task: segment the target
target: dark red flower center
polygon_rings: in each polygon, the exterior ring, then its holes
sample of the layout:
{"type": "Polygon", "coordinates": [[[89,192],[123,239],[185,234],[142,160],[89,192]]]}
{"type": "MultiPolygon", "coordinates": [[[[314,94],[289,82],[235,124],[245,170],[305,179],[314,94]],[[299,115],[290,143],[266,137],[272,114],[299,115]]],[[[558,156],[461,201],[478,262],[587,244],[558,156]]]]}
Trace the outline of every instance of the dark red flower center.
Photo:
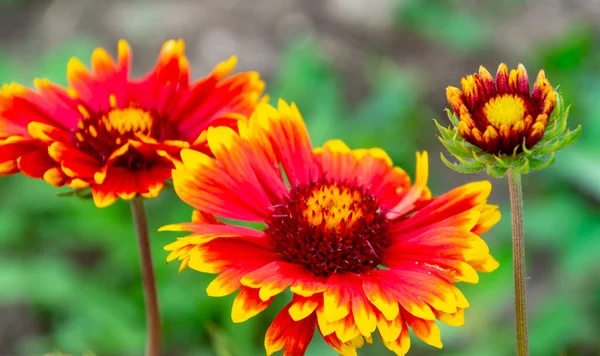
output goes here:
{"type": "Polygon", "coordinates": [[[335,184],[324,181],[294,187],[283,203],[274,207],[273,215],[267,222],[266,232],[275,250],[291,262],[304,265],[317,276],[328,276],[335,273],[348,272],[358,273],[376,268],[380,263],[384,252],[389,245],[388,222],[379,205],[379,201],[365,189],[347,183],[335,184]]]}
{"type": "MultiPolygon", "coordinates": [[[[131,139],[139,141],[141,137],[155,140],[157,143],[166,140],[178,138],[176,126],[169,123],[167,119],[155,112],[146,110],[135,105],[128,107],[116,107],[115,98],[111,96],[112,109],[101,112],[94,112],[81,105],[78,108],[82,116],[74,133],[74,143],[81,150],[95,158],[101,163],[105,163],[112,153],[131,139]]],[[[144,165],[143,154],[133,149],[129,149],[127,153],[119,158],[118,166],[126,166],[133,169],[142,169],[144,165]]]]}

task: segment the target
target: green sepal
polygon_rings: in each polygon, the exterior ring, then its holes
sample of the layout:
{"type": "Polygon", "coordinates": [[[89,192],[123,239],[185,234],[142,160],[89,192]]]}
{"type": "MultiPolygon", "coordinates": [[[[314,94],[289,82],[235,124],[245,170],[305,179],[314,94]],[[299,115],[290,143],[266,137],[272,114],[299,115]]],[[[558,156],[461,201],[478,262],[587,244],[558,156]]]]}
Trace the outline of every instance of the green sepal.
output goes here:
{"type": "Polygon", "coordinates": [[[88,188],[76,189],[56,194],[56,196],[61,197],[73,197],[81,199],[91,199],[92,195],[91,188],[87,187],[88,188]]]}
{"type": "Polygon", "coordinates": [[[486,170],[487,174],[493,177],[497,178],[501,178],[505,175],[507,170],[508,170],[508,167],[506,167],[498,165],[493,165],[489,164],[491,165],[487,165],[486,170]]]}
{"type": "Polygon", "coordinates": [[[550,155],[544,156],[543,156],[539,158],[532,157],[528,159],[530,168],[532,170],[539,170],[547,168],[552,165],[555,161],[555,154],[553,151],[550,155]]]}
{"type": "Polygon", "coordinates": [[[480,171],[484,169],[486,167],[483,165],[478,164],[480,163],[475,162],[471,165],[467,164],[459,164],[453,163],[447,160],[445,156],[440,152],[441,159],[444,164],[448,167],[460,173],[475,173],[480,171]]]}

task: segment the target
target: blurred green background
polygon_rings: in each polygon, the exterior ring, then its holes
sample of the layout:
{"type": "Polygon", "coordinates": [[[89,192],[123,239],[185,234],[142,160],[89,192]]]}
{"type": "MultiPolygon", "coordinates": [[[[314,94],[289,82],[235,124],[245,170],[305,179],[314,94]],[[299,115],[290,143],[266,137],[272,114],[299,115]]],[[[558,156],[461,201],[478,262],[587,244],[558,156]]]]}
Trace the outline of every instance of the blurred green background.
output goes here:
{"type": "MultiPolygon", "coordinates": [[[[557,163],[549,169],[524,176],[531,355],[600,355],[600,36],[600,5],[594,0],[427,1],[293,0],[119,1],[67,0],[44,1],[4,0],[0,2],[0,81],[31,84],[34,77],[46,77],[65,85],[66,62],[74,55],[88,63],[92,49],[101,45],[114,54],[118,38],[128,38],[134,50],[134,73],[139,76],[151,68],[164,39],[184,37],[195,78],[205,75],[216,63],[238,53],[241,70],[258,69],[265,78],[270,95],[297,102],[316,145],[330,138],[342,138],[352,147],[382,147],[390,153],[396,164],[414,173],[414,150],[430,151],[430,185],[435,195],[472,180],[487,179],[484,175],[459,175],[442,166],[433,118],[448,124],[444,114],[446,85],[458,86],[461,75],[476,71],[481,63],[494,72],[499,62],[526,64],[532,79],[542,67],[553,85],[560,86],[566,102],[572,104],[570,127],[582,122],[584,129],[580,143],[557,156],[557,163]]],[[[96,209],[90,201],[56,197],[57,190],[40,181],[13,176],[0,179],[0,355],[38,355],[58,351],[75,355],[141,355],[145,339],[143,299],[135,240],[127,203],[121,201],[106,209],[96,209]]],[[[179,235],[153,232],[152,241],[164,327],[164,355],[262,355],[265,329],[285,298],[245,324],[234,325],[229,317],[232,298],[206,298],[205,287],[212,277],[188,270],[178,275],[176,264],[165,265],[166,253],[161,248],[179,235]]],[[[466,312],[467,325],[460,328],[442,327],[443,350],[435,350],[414,338],[410,355],[514,355],[510,231],[506,180],[495,180],[491,202],[499,204],[505,218],[485,236],[502,267],[493,273],[482,275],[480,284],[461,286],[472,305],[466,312]]],[[[173,191],[164,191],[158,199],[147,202],[151,231],[168,223],[188,221],[191,209],[179,201],[173,191]]],[[[334,355],[317,337],[308,349],[308,355],[334,355]]],[[[362,349],[360,355],[384,355],[388,352],[378,344],[362,349]]]]}

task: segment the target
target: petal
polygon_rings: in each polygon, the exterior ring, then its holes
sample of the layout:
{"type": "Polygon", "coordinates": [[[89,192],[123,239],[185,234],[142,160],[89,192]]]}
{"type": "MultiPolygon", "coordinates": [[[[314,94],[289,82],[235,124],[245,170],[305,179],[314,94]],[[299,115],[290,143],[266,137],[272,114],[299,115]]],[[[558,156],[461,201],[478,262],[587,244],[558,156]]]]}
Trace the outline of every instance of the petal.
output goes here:
{"type": "Polygon", "coordinates": [[[250,163],[258,179],[273,205],[280,203],[283,197],[288,196],[288,188],[283,178],[281,168],[272,145],[269,140],[267,132],[261,128],[257,120],[240,120],[238,123],[238,129],[240,137],[245,141],[245,145],[244,149],[248,152],[248,157],[252,157],[250,163]]]}
{"type": "MultiPolygon", "coordinates": [[[[270,204],[268,197],[262,189],[251,171],[249,177],[229,172],[224,164],[213,159],[202,153],[187,149],[181,151],[182,164],[176,164],[176,168],[173,172],[173,180],[176,193],[185,202],[197,209],[211,214],[236,219],[251,221],[263,221],[270,213],[268,208],[270,204]],[[253,181],[256,185],[249,183],[253,181]]],[[[240,156],[236,162],[231,162],[230,169],[237,169],[233,164],[239,164],[250,170],[240,156]]],[[[231,148],[238,153],[243,154],[238,148],[231,148]]]]}
{"type": "Polygon", "coordinates": [[[46,150],[39,149],[41,150],[36,150],[23,155],[18,159],[18,166],[20,171],[24,174],[30,177],[35,178],[42,178],[47,171],[58,166],[56,162],[51,159],[46,150]]]}
{"type": "Polygon", "coordinates": [[[300,274],[305,267],[280,261],[275,261],[263,267],[244,276],[241,281],[242,285],[253,288],[260,289],[259,297],[264,301],[282,292],[290,286],[296,279],[295,275],[298,271],[300,274]]]}
{"type": "Polygon", "coordinates": [[[509,79],[508,68],[506,64],[503,63],[499,65],[496,76],[496,84],[497,90],[499,94],[505,94],[510,92],[510,88],[508,82],[509,79]]]}
{"type": "Polygon", "coordinates": [[[335,274],[329,278],[328,282],[329,286],[323,293],[324,301],[324,313],[328,321],[332,322],[337,321],[345,317],[350,313],[351,303],[351,294],[343,280],[342,276],[335,274]]]}
{"type": "MultiPolygon", "coordinates": [[[[402,321],[402,328],[401,333],[398,338],[392,341],[388,342],[383,341],[386,347],[397,355],[402,356],[406,355],[409,350],[411,345],[409,332],[406,323],[402,321]]],[[[383,334],[382,337],[383,339],[383,334]]]]}
{"type": "Polygon", "coordinates": [[[72,138],[71,134],[67,131],[61,128],[39,122],[32,122],[28,124],[27,129],[31,137],[39,140],[47,144],[53,143],[54,141],[69,142],[72,138]]]}
{"type": "Polygon", "coordinates": [[[142,79],[129,82],[127,86],[127,92],[130,101],[138,103],[139,106],[149,109],[153,109],[158,112],[171,113],[175,108],[182,92],[187,88],[189,80],[189,65],[185,56],[185,46],[183,40],[169,40],[164,43],[154,68],[149,72],[142,79]]]}
{"type": "Polygon", "coordinates": [[[358,286],[353,287],[351,303],[352,313],[354,320],[358,329],[363,336],[370,336],[375,330],[377,326],[377,317],[374,308],[365,295],[359,283],[358,286]]]}
{"type": "Polygon", "coordinates": [[[301,296],[308,297],[312,296],[319,293],[324,292],[328,288],[327,279],[323,277],[314,277],[314,275],[310,275],[306,274],[303,278],[297,278],[290,288],[292,292],[301,296]]]}
{"type": "Polygon", "coordinates": [[[361,336],[361,332],[358,327],[356,322],[352,314],[348,314],[348,315],[341,319],[335,322],[336,327],[335,330],[335,334],[341,341],[345,343],[350,341],[356,338],[361,336]]]}
{"type": "Polygon", "coordinates": [[[343,181],[347,179],[351,179],[354,180],[356,178],[354,174],[357,167],[357,160],[348,147],[340,140],[332,140],[325,142],[322,148],[314,150],[319,163],[323,172],[326,172],[328,178],[333,181],[343,181]]]}
{"type": "Polygon", "coordinates": [[[400,270],[382,270],[371,274],[377,276],[405,310],[417,317],[429,320],[433,320],[435,317],[433,312],[437,310],[450,313],[456,312],[457,308],[457,302],[453,287],[448,281],[435,275],[416,269],[412,271],[407,268],[400,270]]]}
{"type": "MultiPolygon", "coordinates": [[[[115,195],[123,199],[128,200],[133,199],[136,195],[140,195],[146,198],[152,198],[157,196],[164,186],[164,181],[170,178],[171,168],[171,163],[168,161],[156,161],[146,168],[138,170],[130,170],[126,168],[112,166],[108,167],[105,173],[105,177],[101,184],[93,184],[92,191],[95,201],[97,207],[104,207],[113,202],[115,195]],[[105,197],[109,197],[108,202],[105,197]]],[[[66,165],[67,161],[63,161],[63,170],[72,175],[76,173],[77,177],[93,179],[95,175],[81,170],[77,172],[68,170],[66,165]]],[[[69,168],[77,167],[81,169],[82,166],[75,166],[71,165],[69,168]]]]}
{"type": "Polygon", "coordinates": [[[324,307],[323,303],[320,303],[316,310],[317,322],[321,334],[325,336],[330,335],[335,335],[335,331],[337,327],[337,322],[330,322],[326,316],[324,311],[324,307]]]}
{"type": "Polygon", "coordinates": [[[392,294],[388,292],[386,288],[380,285],[374,280],[367,278],[363,278],[363,290],[368,300],[384,315],[387,320],[394,320],[399,314],[399,307],[398,303],[394,298],[392,294]]]}
{"type": "Polygon", "coordinates": [[[292,302],[290,304],[289,313],[291,317],[294,321],[298,321],[304,319],[309,316],[312,315],[320,304],[322,300],[321,296],[302,297],[298,295],[294,295],[292,302]]]}
{"type": "Polygon", "coordinates": [[[529,82],[528,76],[525,67],[521,64],[519,64],[517,70],[517,75],[516,82],[517,92],[522,95],[527,97],[530,95],[529,82]]]}
{"type": "Polygon", "coordinates": [[[259,292],[257,289],[242,287],[238,293],[233,303],[231,316],[234,323],[241,323],[260,313],[268,307],[274,298],[271,298],[267,300],[262,300],[259,296],[259,292]]]}
{"type": "Polygon", "coordinates": [[[364,344],[365,339],[361,335],[352,340],[347,342],[343,342],[334,334],[330,334],[328,335],[324,335],[323,337],[327,344],[340,354],[340,355],[345,356],[357,356],[356,348],[361,348],[364,344]]]}
{"type": "Polygon", "coordinates": [[[277,158],[282,165],[291,186],[295,186],[299,184],[307,184],[315,180],[320,173],[314,161],[311,144],[305,124],[295,104],[289,105],[280,99],[277,110],[266,103],[259,104],[250,120],[256,120],[271,144],[277,158]]]}
{"type": "Polygon", "coordinates": [[[94,158],[74,147],[62,142],[53,142],[48,149],[48,153],[53,160],[61,164],[66,174],[74,178],[92,178],[97,171],[101,168],[99,162],[94,158]]]}
{"type": "Polygon", "coordinates": [[[459,216],[459,219],[453,220],[451,219],[464,212],[479,206],[485,203],[491,191],[491,184],[488,180],[466,184],[434,199],[422,208],[416,211],[415,214],[395,225],[394,230],[396,233],[409,231],[414,229],[425,228],[430,228],[432,224],[444,221],[444,225],[457,226],[465,225],[466,230],[471,230],[479,219],[480,215],[479,210],[476,215],[459,216]]]}
{"type": "Polygon", "coordinates": [[[275,318],[267,331],[265,337],[265,347],[267,355],[271,355],[279,350],[284,349],[283,356],[303,356],[313,336],[315,324],[315,319],[314,315],[303,319],[299,321],[294,321],[291,317],[289,313],[290,304],[288,304],[275,318]]]}
{"type": "Polygon", "coordinates": [[[0,176],[8,175],[13,174],[19,172],[19,169],[16,161],[6,161],[8,162],[4,162],[0,163],[0,176]]]}
{"type": "Polygon", "coordinates": [[[62,170],[56,167],[48,170],[44,173],[43,178],[46,182],[56,187],[58,187],[62,186],[66,183],[68,179],[62,171],[62,170]]]}
{"type": "Polygon", "coordinates": [[[462,326],[463,326],[465,321],[464,314],[464,309],[459,308],[456,312],[452,313],[436,312],[436,318],[442,322],[448,325],[457,327],[462,326]]]}
{"type": "Polygon", "coordinates": [[[209,273],[220,273],[232,267],[246,267],[251,266],[257,268],[268,264],[273,261],[280,259],[279,255],[267,250],[262,249],[256,245],[242,239],[230,238],[219,238],[197,246],[201,247],[190,254],[189,267],[200,272],[209,273]]]}
{"type": "Polygon", "coordinates": [[[400,201],[395,206],[391,208],[387,214],[388,219],[392,220],[412,212],[420,201],[430,198],[430,192],[427,187],[428,173],[428,155],[425,151],[421,153],[417,152],[416,157],[417,157],[416,172],[414,185],[401,196],[400,201]]]}
{"type": "Polygon", "coordinates": [[[14,173],[18,171],[17,164],[17,159],[22,156],[33,152],[45,150],[45,145],[41,145],[34,140],[29,139],[17,136],[12,136],[2,140],[0,138],[0,164],[5,165],[2,171],[6,174],[14,173]]]}
{"type": "Polygon", "coordinates": [[[389,320],[380,313],[377,319],[377,328],[381,337],[382,341],[385,343],[389,343],[397,340],[400,336],[404,327],[405,327],[405,323],[400,315],[393,319],[389,320]]]}
{"type": "Polygon", "coordinates": [[[481,235],[489,230],[493,226],[498,223],[501,218],[501,214],[497,205],[484,204],[481,210],[479,218],[476,224],[471,231],[477,235],[481,235]]]}
{"type": "MultiPolygon", "coordinates": [[[[65,103],[63,98],[67,96],[61,87],[62,94],[57,94],[58,86],[51,84],[43,84],[51,89],[44,89],[40,94],[35,91],[14,83],[9,85],[5,84],[0,91],[0,137],[5,137],[15,135],[30,137],[27,128],[30,123],[35,122],[43,123],[51,126],[65,128],[75,128],[80,118],[80,115],[73,103],[65,103]]],[[[37,81],[36,84],[45,83],[50,83],[46,81],[37,81]]]]}
{"type": "Polygon", "coordinates": [[[224,79],[235,66],[236,58],[232,57],[227,61],[218,65],[210,75],[194,83],[182,96],[181,102],[173,115],[173,120],[179,121],[179,130],[188,141],[193,141],[204,130],[209,126],[216,126],[215,122],[229,118],[232,114],[244,116],[249,116],[254,110],[264,89],[265,85],[257,72],[252,72],[237,74],[224,79]]]}
{"type": "Polygon", "coordinates": [[[493,78],[489,71],[484,67],[480,65],[479,72],[479,77],[484,88],[485,92],[485,97],[489,98],[495,96],[497,92],[496,91],[496,86],[493,78]]]}
{"type": "Polygon", "coordinates": [[[430,320],[424,320],[413,316],[409,314],[402,314],[408,324],[413,330],[416,336],[426,343],[430,345],[438,348],[442,348],[441,336],[439,328],[435,322],[430,320]]]}
{"type": "Polygon", "coordinates": [[[243,268],[232,268],[227,270],[226,270],[217,276],[207,287],[207,295],[211,297],[219,297],[228,295],[236,291],[242,286],[240,281],[243,276],[248,273],[247,269],[243,268]]]}
{"type": "Polygon", "coordinates": [[[456,114],[459,115],[465,106],[464,96],[461,90],[455,87],[449,86],[446,89],[446,95],[448,102],[456,114]]]}

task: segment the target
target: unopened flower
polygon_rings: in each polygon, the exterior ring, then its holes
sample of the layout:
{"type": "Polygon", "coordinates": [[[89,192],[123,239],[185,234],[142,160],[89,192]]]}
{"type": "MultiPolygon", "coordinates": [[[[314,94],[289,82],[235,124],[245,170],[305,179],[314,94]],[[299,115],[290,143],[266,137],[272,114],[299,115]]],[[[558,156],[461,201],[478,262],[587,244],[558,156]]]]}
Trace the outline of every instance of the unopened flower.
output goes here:
{"type": "Polygon", "coordinates": [[[559,93],[552,88],[543,70],[539,72],[531,93],[527,73],[524,66],[520,64],[517,69],[509,73],[506,64],[500,64],[495,80],[483,66],[478,72],[461,79],[462,90],[451,86],[447,87],[447,99],[454,113],[447,111],[453,127],[445,128],[436,123],[441,134],[440,140],[458,160],[460,164],[449,163],[442,154],[442,158],[448,166],[461,172],[475,172],[486,168],[492,176],[501,177],[511,167],[521,173],[526,173],[531,169],[542,169],[553,163],[555,152],[568,146],[576,141],[581,131],[580,127],[573,131],[565,131],[568,112],[559,93]]]}
{"type": "Polygon", "coordinates": [[[313,149],[304,123],[296,107],[280,101],[278,109],[261,103],[248,121],[238,121],[238,131],[225,127],[210,128],[206,137],[214,157],[189,149],[181,151],[182,163],[177,163],[173,175],[175,191],[181,199],[196,209],[191,222],[166,226],[162,230],[192,232],[164,248],[172,253],[166,259],[181,261],[180,270],[188,267],[203,273],[218,274],[207,288],[208,295],[218,297],[237,292],[232,311],[233,322],[242,322],[266,309],[276,296],[289,288],[293,294],[292,299],[277,316],[266,332],[265,347],[268,355],[283,349],[286,356],[304,354],[316,328],[330,346],[341,354],[352,355],[377,332],[387,348],[402,356],[410,347],[409,328],[421,340],[436,347],[442,347],[437,320],[455,327],[464,324],[464,310],[469,304],[454,282],[478,283],[478,271],[491,272],[499,265],[480,236],[501,218],[497,206],[486,204],[492,187],[488,181],[470,183],[433,198],[427,186],[428,172],[427,153],[417,153],[416,179],[412,184],[404,170],[393,166],[390,157],[380,148],[351,150],[339,140],[328,141],[323,147],[313,149]],[[213,216],[265,224],[261,230],[221,222],[213,216]]]}
{"type": "Polygon", "coordinates": [[[174,159],[178,161],[181,148],[206,149],[206,129],[210,126],[237,126],[237,121],[252,112],[264,88],[264,84],[256,71],[229,76],[236,63],[235,56],[221,63],[206,77],[190,84],[190,68],[184,53],[184,41],[168,41],[164,44],[155,67],[142,78],[130,79],[131,49],[125,40],[118,43],[118,58],[116,62],[104,49],[98,48],[93,52],[91,71],[77,58],[70,59],[67,69],[68,89],[41,78],[34,82],[37,90],[28,89],[18,84],[5,85],[0,92],[0,175],[20,172],[35,178],[41,178],[55,186],[66,185],[75,189],[89,188],[97,206],[102,207],[112,204],[117,198],[131,199],[137,195],[145,197],[156,197],[170,177],[174,159]]]}

